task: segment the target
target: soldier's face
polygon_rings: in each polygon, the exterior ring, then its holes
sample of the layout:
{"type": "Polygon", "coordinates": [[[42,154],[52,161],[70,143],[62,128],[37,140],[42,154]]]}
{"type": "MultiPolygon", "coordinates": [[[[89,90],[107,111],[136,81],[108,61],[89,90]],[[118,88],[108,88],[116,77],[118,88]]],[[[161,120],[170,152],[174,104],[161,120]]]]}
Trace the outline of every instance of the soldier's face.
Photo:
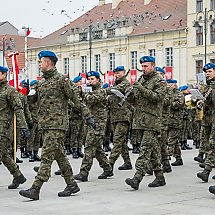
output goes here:
{"type": "Polygon", "coordinates": [[[116,80],[121,78],[125,76],[125,71],[117,71],[119,72],[115,72],[114,75],[116,80]]]}
{"type": "Polygon", "coordinates": [[[145,62],[143,63],[142,64],[142,71],[143,71],[145,75],[149,74],[154,71],[155,67],[155,64],[154,64],[150,62],[145,62]]]}
{"type": "Polygon", "coordinates": [[[209,69],[205,71],[206,78],[207,80],[211,80],[211,79],[215,78],[215,69],[209,69]]]}
{"type": "Polygon", "coordinates": [[[4,73],[0,72],[0,82],[4,81],[6,78],[6,76],[7,74],[3,72],[4,73]]]}
{"type": "Polygon", "coordinates": [[[42,73],[43,71],[43,73],[49,70],[50,64],[50,60],[46,58],[43,57],[38,61],[39,65],[39,66],[41,70],[42,73]]]}
{"type": "Polygon", "coordinates": [[[100,79],[94,76],[90,76],[89,78],[88,76],[88,82],[90,86],[94,86],[100,82],[100,79]]]}
{"type": "Polygon", "coordinates": [[[75,86],[80,87],[82,85],[82,81],[81,80],[76,83],[75,82],[75,86]]]}

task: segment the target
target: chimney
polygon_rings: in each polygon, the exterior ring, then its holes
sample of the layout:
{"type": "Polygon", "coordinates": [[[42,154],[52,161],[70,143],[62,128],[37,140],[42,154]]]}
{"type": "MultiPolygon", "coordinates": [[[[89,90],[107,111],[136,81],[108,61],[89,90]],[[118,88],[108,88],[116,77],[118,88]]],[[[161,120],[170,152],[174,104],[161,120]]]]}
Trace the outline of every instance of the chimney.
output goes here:
{"type": "Polygon", "coordinates": [[[144,5],[146,5],[150,3],[152,1],[150,0],[144,0],[144,5]]]}
{"type": "Polygon", "coordinates": [[[124,1],[122,0],[112,0],[112,9],[114,9],[118,6],[121,1],[124,1]]]}
{"type": "Polygon", "coordinates": [[[99,6],[105,5],[105,0],[99,0],[99,6]]]}

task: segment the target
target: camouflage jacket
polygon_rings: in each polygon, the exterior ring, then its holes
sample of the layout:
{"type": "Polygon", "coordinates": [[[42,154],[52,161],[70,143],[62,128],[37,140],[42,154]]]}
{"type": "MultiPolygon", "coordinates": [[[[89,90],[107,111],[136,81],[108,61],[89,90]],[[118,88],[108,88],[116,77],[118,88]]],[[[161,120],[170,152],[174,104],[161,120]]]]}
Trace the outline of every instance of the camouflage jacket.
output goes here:
{"type": "Polygon", "coordinates": [[[9,131],[11,127],[13,124],[13,118],[14,112],[15,112],[17,120],[17,127],[20,128],[27,128],[27,124],[26,123],[24,114],[22,104],[20,100],[18,92],[16,92],[14,88],[9,85],[8,85],[7,81],[3,81],[5,82],[0,82],[0,113],[1,111],[0,120],[0,136],[3,136],[9,138],[9,131]]]}
{"type": "Polygon", "coordinates": [[[184,112],[183,113],[185,102],[184,95],[178,89],[174,89],[173,91],[172,89],[170,104],[169,124],[169,127],[180,128],[182,127],[182,120],[184,112]]]}
{"type": "MultiPolygon", "coordinates": [[[[213,90],[209,95],[205,101],[203,108],[204,114],[203,113],[203,118],[202,125],[207,126],[211,126],[212,124],[213,112],[215,107],[214,107],[213,103],[212,99],[213,101],[213,90]]],[[[205,94],[209,89],[211,86],[212,88],[214,87],[209,85],[211,84],[207,84],[207,86],[206,86],[203,94],[205,97],[205,94]]]]}
{"type": "Polygon", "coordinates": [[[153,131],[160,132],[162,119],[163,103],[165,94],[166,84],[166,83],[160,75],[159,75],[154,71],[148,75],[142,75],[138,81],[139,82],[134,85],[135,88],[132,92],[129,97],[129,101],[133,103],[134,107],[133,121],[132,128],[135,129],[151,130],[153,131]],[[135,87],[136,84],[138,85],[138,88],[135,87]]]}
{"type": "Polygon", "coordinates": [[[29,109],[31,113],[32,118],[34,123],[38,123],[38,112],[39,106],[37,96],[27,96],[27,100],[29,107],[29,109]]]}
{"type": "Polygon", "coordinates": [[[126,121],[130,122],[132,113],[129,107],[130,107],[130,104],[127,102],[124,103],[123,107],[121,107],[120,108],[119,103],[122,99],[115,95],[110,92],[111,89],[115,89],[119,91],[123,94],[125,95],[125,93],[128,87],[130,87],[130,84],[126,77],[124,77],[120,79],[115,81],[113,88],[109,88],[106,90],[107,94],[110,94],[108,99],[110,107],[110,119],[111,123],[118,122],[122,122],[126,121]]]}
{"type": "Polygon", "coordinates": [[[68,101],[69,99],[76,105],[77,109],[81,110],[84,117],[85,118],[89,117],[90,115],[89,111],[84,104],[83,105],[78,97],[74,92],[74,90],[71,86],[69,82],[65,80],[65,78],[62,74],[58,73],[56,69],[44,72],[42,80],[38,84],[38,91],[39,107],[38,116],[39,128],[44,129],[54,129],[67,130],[69,125],[68,110],[68,101]]]}

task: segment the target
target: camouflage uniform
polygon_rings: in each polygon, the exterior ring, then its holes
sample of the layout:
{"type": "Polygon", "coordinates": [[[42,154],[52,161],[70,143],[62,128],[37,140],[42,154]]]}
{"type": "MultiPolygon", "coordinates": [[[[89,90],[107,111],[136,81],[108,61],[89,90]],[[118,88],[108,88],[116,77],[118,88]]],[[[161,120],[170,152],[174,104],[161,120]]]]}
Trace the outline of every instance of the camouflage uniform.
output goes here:
{"type": "Polygon", "coordinates": [[[44,72],[42,81],[38,83],[38,91],[39,107],[38,118],[39,128],[43,131],[42,135],[43,143],[41,157],[41,162],[40,167],[32,187],[39,191],[43,183],[48,181],[51,171],[51,166],[53,161],[56,160],[58,164],[65,181],[67,185],[76,185],[73,175],[72,169],[64,150],[65,134],[69,124],[68,119],[68,100],[71,99],[75,103],[78,108],[82,110],[84,117],[89,116],[89,113],[85,106],[82,105],[79,99],[74,92],[69,82],[65,81],[65,77],[61,74],[55,69],[44,72]]]}
{"type": "MultiPolygon", "coordinates": [[[[127,141],[127,136],[132,113],[131,113],[128,102],[127,104],[126,102],[121,108],[118,103],[122,100],[114,94],[111,94],[109,98],[110,108],[110,121],[112,125],[113,135],[113,147],[111,151],[111,153],[109,157],[109,161],[112,167],[113,167],[116,161],[119,157],[121,154],[124,161],[124,166],[132,167],[131,166],[131,162],[128,149],[126,139],[127,141]]],[[[117,80],[116,79],[113,88],[116,89],[122,93],[125,94],[126,89],[130,86],[130,82],[124,77],[117,80]]],[[[111,88],[107,89],[107,93],[110,94],[110,89],[111,88]]]]}
{"type": "Polygon", "coordinates": [[[168,150],[169,156],[174,156],[176,159],[177,162],[178,160],[182,161],[181,152],[179,145],[179,141],[180,133],[182,126],[182,119],[183,109],[185,102],[183,93],[179,92],[178,89],[174,89],[171,94],[170,107],[169,125],[168,134],[168,150]]]}
{"type": "Polygon", "coordinates": [[[107,120],[107,100],[105,95],[105,91],[100,87],[100,83],[98,83],[98,84],[92,87],[93,88],[93,92],[91,93],[87,93],[85,97],[84,101],[92,114],[96,124],[96,130],[91,129],[93,128],[88,128],[87,131],[86,139],[86,143],[84,151],[85,152],[80,169],[80,173],[79,174],[84,177],[87,177],[92,166],[93,162],[93,158],[97,159],[101,168],[103,169],[105,173],[107,172],[111,172],[111,167],[106,156],[104,151],[102,147],[105,131],[105,128],[107,120]]]}
{"type": "Polygon", "coordinates": [[[24,115],[22,104],[20,100],[19,96],[17,92],[15,92],[15,89],[8,85],[7,81],[3,81],[5,82],[0,82],[0,110],[1,114],[0,119],[0,159],[10,172],[13,176],[15,178],[19,177],[22,174],[18,166],[12,159],[10,154],[9,153],[10,141],[10,137],[9,133],[11,132],[11,128],[13,124],[13,117],[14,113],[16,114],[17,122],[17,127],[20,128],[27,128],[27,126],[24,115]]]}
{"type": "Polygon", "coordinates": [[[134,89],[130,95],[129,99],[134,106],[134,117],[132,127],[134,129],[139,129],[143,130],[143,138],[141,144],[141,150],[139,156],[136,161],[135,168],[136,166],[136,171],[134,177],[140,182],[145,175],[147,171],[150,160],[151,161],[156,178],[163,178],[163,172],[161,166],[161,152],[160,145],[158,140],[161,129],[161,125],[163,104],[164,95],[166,87],[166,82],[154,71],[148,75],[144,75],[139,79],[138,83],[134,84],[134,89]]]}

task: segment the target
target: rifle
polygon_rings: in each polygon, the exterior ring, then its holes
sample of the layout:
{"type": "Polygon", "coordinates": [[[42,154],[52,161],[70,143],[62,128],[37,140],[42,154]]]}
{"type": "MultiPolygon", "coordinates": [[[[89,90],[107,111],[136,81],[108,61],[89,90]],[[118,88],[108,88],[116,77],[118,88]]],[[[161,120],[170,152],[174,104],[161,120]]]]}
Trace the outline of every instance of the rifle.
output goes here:
{"type": "Polygon", "coordinates": [[[212,87],[210,87],[207,92],[206,92],[204,97],[202,101],[198,104],[197,105],[197,109],[200,110],[201,110],[207,98],[210,94],[212,91],[212,87]]]}

